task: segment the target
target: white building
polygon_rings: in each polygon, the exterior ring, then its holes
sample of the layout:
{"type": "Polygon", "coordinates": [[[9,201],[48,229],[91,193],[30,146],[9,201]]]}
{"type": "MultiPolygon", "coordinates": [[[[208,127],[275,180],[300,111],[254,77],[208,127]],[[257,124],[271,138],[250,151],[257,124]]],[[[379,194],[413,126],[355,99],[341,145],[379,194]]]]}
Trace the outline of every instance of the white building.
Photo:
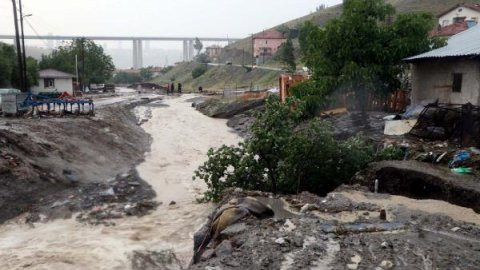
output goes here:
{"type": "Polygon", "coordinates": [[[460,4],[455,6],[450,9],[439,15],[439,19],[438,24],[443,27],[446,26],[451,25],[460,21],[464,21],[471,24],[475,24],[479,22],[480,18],[480,4],[475,4],[460,4]]]}
{"type": "Polygon", "coordinates": [[[32,87],[32,92],[36,93],[47,92],[59,92],[61,93],[66,92],[71,95],[73,95],[73,81],[74,75],[52,69],[47,69],[39,71],[39,81],[37,86],[32,87]]]}
{"type": "Polygon", "coordinates": [[[411,101],[414,106],[425,100],[433,101],[437,100],[441,103],[456,104],[462,104],[471,103],[478,106],[480,105],[480,24],[451,37],[448,41],[448,45],[438,49],[406,59],[411,65],[412,86],[411,101]]]}

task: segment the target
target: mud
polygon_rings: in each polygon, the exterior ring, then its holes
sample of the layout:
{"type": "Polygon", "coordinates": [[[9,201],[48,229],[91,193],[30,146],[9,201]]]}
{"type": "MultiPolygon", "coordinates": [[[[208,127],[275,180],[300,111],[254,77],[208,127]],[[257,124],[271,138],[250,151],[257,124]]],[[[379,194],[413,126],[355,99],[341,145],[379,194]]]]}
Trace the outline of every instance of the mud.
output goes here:
{"type": "MultiPolygon", "coordinates": [[[[222,241],[231,243],[231,248],[219,253],[220,244],[213,253],[208,253],[196,264],[192,265],[189,269],[277,269],[474,269],[480,264],[480,223],[468,222],[478,220],[479,215],[472,211],[462,219],[450,215],[456,211],[443,212],[424,207],[423,201],[394,196],[370,193],[359,187],[344,186],[322,198],[308,193],[292,196],[282,197],[288,202],[283,209],[291,209],[293,215],[288,218],[274,218],[260,219],[250,215],[238,221],[235,226],[245,226],[244,230],[227,230],[237,232],[222,241]],[[338,213],[348,213],[354,217],[347,220],[337,217],[338,213]],[[386,210],[387,220],[380,219],[380,210],[386,210]],[[400,198],[402,198],[404,205],[398,204],[400,198]]],[[[433,201],[439,205],[448,205],[447,209],[466,213],[463,208],[440,201],[433,201]]],[[[252,196],[251,192],[243,194],[237,192],[234,196],[252,196]]],[[[262,197],[268,194],[257,194],[262,197]]]]}
{"type": "MultiPolygon", "coordinates": [[[[192,181],[192,172],[206,159],[206,153],[210,147],[217,147],[221,144],[236,144],[239,138],[233,131],[227,128],[225,120],[208,118],[195,110],[185,100],[194,96],[166,98],[162,103],[155,102],[138,107],[134,110],[140,117],[133,118],[132,126],[143,123],[141,127],[151,140],[150,151],[141,157],[143,161],[131,172],[138,172],[138,176],[134,173],[121,174],[119,178],[107,182],[108,186],[91,186],[93,202],[101,198],[101,203],[78,213],[73,213],[72,218],[47,221],[44,215],[40,214],[37,220],[25,224],[25,215],[11,220],[0,226],[0,258],[2,262],[0,269],[180,269],[184,268],[189,262],[193,253],[193,234],[202,224],[213,206],[209,204],[198,204],[196,200],[204,191],[204,183],[192,181]],[[153,200],[145,199],[148,194],[135,191],[143,188],[139,178],[150,186],[157,196],[153,200]]],[[[63,200],[55,204],[55,208],[63,206],[63,200]]]]}
{"type": "Polygon", "coordinates": [[[375,180],[378,180],[378,188],[380,192],[420,199],[428,199],[443,200],[461,206],[471,208],[478,213],[480,213],[480,183],[476,177],[472,175],[458,175],[451,172],[448,168],[417,161],[385,161],[372,164],[363,172],[359,173],[352,179],[352,183],[359,183],[374,192],[375,180]]]}
{"type": "Polygon", "coordinates": [[[262,99],[249,100],[233,99],[210,98],[196,105],[197,110],[210,117],[219,118],[223,118],[227,119],[239,114],[255,109],[259,107],[263,106],[265,101],[262,99]]]}
{"type": "Polygon", "coordinates": [[[0,119],[0,223],[27,211],[34,215],[43,214],[50,218],[58,216],[69,216],[71,212],[93,207],[99,199],[99,191],[117,187],[116,198],[122,201],[125,193],[119,190],[119,180],[133,177],[136,182],[135,191],[144,194],[146,198],[154,197],[151,188],[131,171],[134,166],[143,160],[143,153],[149,149],[150,137],[137,124],[137,118],[130,110],[137,105],[150,102],[150,99],[138,100],[99,109],[95,117],[74,117],[58,118],[54,117],[9,119],[0,119]],[[60,214],[59,208],[65,209],[64,213],[60,214]]]}

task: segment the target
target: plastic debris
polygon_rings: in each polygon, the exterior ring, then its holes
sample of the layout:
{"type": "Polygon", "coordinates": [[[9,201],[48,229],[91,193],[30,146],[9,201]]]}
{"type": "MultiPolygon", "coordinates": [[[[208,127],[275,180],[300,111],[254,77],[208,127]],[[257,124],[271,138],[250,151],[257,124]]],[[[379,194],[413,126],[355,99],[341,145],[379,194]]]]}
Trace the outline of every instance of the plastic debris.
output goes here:
{"type": "Polygon", "coordinates": [[[452,161],[450,161],[449,166],[449,168],[456,168],[461,166],[464,162],[468,161],[471,157],[470,153],[467,151],[463,150],[456,153],[452,161]]]}
{"type": "Polygon", "coordinates": [[[472,168],[466,168],[460,167],[462,168],[453,168],[452,171],[453,172],[457,174],[471,174],[472,172],[472,168]]]}

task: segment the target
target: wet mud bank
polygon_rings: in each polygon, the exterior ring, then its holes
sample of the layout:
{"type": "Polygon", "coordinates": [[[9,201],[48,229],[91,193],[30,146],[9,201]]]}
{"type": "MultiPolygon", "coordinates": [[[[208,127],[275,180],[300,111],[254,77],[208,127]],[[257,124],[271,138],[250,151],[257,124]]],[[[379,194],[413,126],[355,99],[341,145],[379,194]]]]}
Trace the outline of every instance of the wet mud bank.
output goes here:
{"type": "Polygon", "coordinates": [[[52,117],[34,118],[8,118],[0,120],[0,224],[27,211],[26,222],[71,217],[72,212],[91,209],[105,202],[120,202],[145,201],[152,199],[155,194],[149,185],[139,177],[133,168],[144,159],[144,153],[150,149],[151,137],[139,127],[137,118],[131,110],[137,106],[152,102],[150,99],[139,99],[125,104],[120,104],[99,109],[94,117],[75,117],[56,118],[52,117]]]}
{"type": "Polygon", "coordinates": [[[385,161],[371,164],[368,169],[358,174],[352,179],[352,183],[357,183],[367,187],[373,192],[375,188],[375,180],[378,180],[378,191],[381,193],[387,193],[395,195],[400,195],[417,199],[431,199],[447,201],[453,204],[465,207],[472,208],[475,212],[480,213],[480,182],[476,176],[470,175],[457,175],[453,173],[447,168],[437,166],[422,162],[412,161],[385,161]]]}
{"type": "Polygon", "coordinates": [[[480,262],[480,216],[461,207],[438,201],[426,203],[412,199],[371,193],[359,186],[343,186],[323,198],[307,193],[291,196],[278,197],[271,194],[238,190],[230,191],[226,199],[213,211],[207,224],[196,233],[195,244],[197,253],[189,269],[263,269],[474,269],[480,262]],[[273,209],[274,215],[258,215],[258,209],[273,209]],[[432,208],[432,205],[440,206],[441,210],[432,208]],[[264,208],[258,206],[255,202],[262,203],[264,208]],[[249,201],[251,205],[245,205],[245,200],[249,201]],[[460,218],[456,213],[462,213],[460,218]]]}

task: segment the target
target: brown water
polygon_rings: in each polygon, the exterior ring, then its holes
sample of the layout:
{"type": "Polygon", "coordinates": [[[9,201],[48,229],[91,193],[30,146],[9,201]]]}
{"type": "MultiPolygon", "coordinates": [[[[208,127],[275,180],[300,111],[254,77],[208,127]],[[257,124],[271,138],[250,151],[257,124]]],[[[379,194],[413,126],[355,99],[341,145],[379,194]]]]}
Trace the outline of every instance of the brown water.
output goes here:
{"type": "Polygon", "coordinates": [[[188,94],[180,98],[166,99],[164,103],[169,106],[152,108],[152,119],[142,126],[153,138],[151,152],[146,156],[146,160],[137,168],[141,177],[151,184],[157,193],[157,200],[164,203],[153,214],[141,218],[131,217],[115,221],[117,225],[113,227],[82,225],[73,219],[35,224],[34,228],[13,221],[0,227],[0,269],[131,269],[129,256],[136,250],[160,251],[172,248],[184,265],[188,263],[192,255],[194,231],[200,227],[213,206],[206,204],[196,204],[195,199],[205,190],[201,182],[192,182],[191,178],[194,170],[205,160],[207,149],[224,144],[236,144],[240,138],[228,128],[224,120],[210,119],[191,108],[191,104],[184,100],[194,97],[188,94]],[[168,206],[171,200],[176,201],[176,205],[168,206]]]}

